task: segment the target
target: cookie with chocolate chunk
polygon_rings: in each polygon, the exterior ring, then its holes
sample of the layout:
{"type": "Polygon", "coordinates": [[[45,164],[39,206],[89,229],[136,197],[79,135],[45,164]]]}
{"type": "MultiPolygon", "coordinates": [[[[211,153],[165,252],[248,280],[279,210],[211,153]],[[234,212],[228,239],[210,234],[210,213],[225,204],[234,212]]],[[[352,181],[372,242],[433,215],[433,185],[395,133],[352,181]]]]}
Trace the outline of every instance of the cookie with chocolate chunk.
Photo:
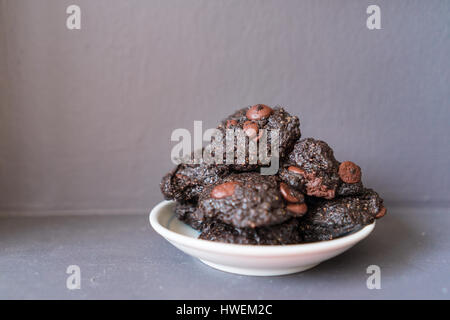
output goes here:
{"type": "Polygon", "coordinates": [[[290,188],[289,186],[280,186],[280,182],[277,176],[267,176],[254,172],[231,174],[214,185],[205,188],[202,192],[199,198],[199,208],[205,218],[218,220],[237,228],[252,228],[279,224],[293,217],[298,217],[304,215],[307,210],[303,195],[299,192],[290,188]]]}
{"type": "Polygon", "coordinates": [[[361,168],[349,160],[341,163],[335,159],[333,150],[326,142],[311,138],[307,138],[298,141],[295,145],[293,150],[289,155],[288,161],[281,169],[279,175],[281,179],[292,187],[303,192],[308,195],[328,199],[332,199],[336,196],[354,195],[359,193],[363,190],[363,186],[361,182],[361,168]]]}
{"type": "Polygon", "coordinates": [[[204,222],[203,216],[197,207],[197,202],[177,202],[175,206],[175,213],[177,218],[181,221],[187,224],[193,228],[197,230],[202,230],[204,222]]]}
{"type": "Polygon", "coordinates": [[[323,141],[311,138],[307,138],[298,141],[289,155],[287,164],[281,169],[280,174],[281,179],[292,187],[305,193],[310,196],[320,197],[330,199],[335,198],[336,189],[340,181],[338,173],[339,168],[339,164],[335,157],[332,149],[323,141]]]}
{"type": "Polygon", "coordinates": [[[318,199],[309,199],[309,211],[300,221],[300,226],[299,228],[303,241],[310,242],[335,239],[361,229],[365,226],[373,223],[375,219],[382,217],[386,212],[383,201],[376,192],[371,189],[365,189],[360,195],[341,197],[332,200],[318,199]]]}
{"type": "Polygon", "coordinates": [[[229,167],[225,165],[206,164],[204,161],[199,164],[187,164],[183,163],[178,165],[171,171],[164,176],[160,184],[161,191],[166,200],[193,201],[197,200],[205,185],[210,185],[216,183],[222,177],[226,176],[229,171],[229,167]]]}
{"type": "Polygon", "coordinates": [[[300,243],[302,239],[298,231],[299,223],[297,219],[293,218],[281,224],[268,227],[248,228],[239,229],[225,224],[218,221],[212,221],[208,222],[199,237],[201,239],[227,243],[259,245],[282,245],[300,243]]]}
{"type": "Polygon", "coordinates": [[[365,189],[361,180],[362,173],[360,167],[354,163],[350,161],[345,161],[339,164],[338,172],[339,178],[339,184],[336,190],[336,196],[343,196],[358,195],[362,193],[365,189]]]}
{"type": "MultiPolygon", "coordinates": [[[[272,145],[272,136],[269,131],[275,129],[279,130],[278,146],[279,158],[284,159],[291,150],[296,141],[300,138],[301,134],[300,129],[300,123],[298,117],[291,115],[281,107],[272,108],[262,104],[244,108],[237,111],[222,121],[218,128],[223,133],[225,142],[226,132],[227,129],[242,129],[245,137],[246,146],[244,163],[238,163],[238,146],[244,145],[238,142],[236,137],[226,143],[233,143],[234,147],[234,162],[231,166],[233,170],[240,171],[249,171],[257,169],[260,165],[269,165],[263,163],[257,158],[253,163],[249,156],[249,141],[256,141],[258,144],[264,132],[262,129],[266,130],[268,157],[272,154],[271,143],[272,145]]],[[[224,152],[224,162],[226,158],[226,152],[224,152]]]]}

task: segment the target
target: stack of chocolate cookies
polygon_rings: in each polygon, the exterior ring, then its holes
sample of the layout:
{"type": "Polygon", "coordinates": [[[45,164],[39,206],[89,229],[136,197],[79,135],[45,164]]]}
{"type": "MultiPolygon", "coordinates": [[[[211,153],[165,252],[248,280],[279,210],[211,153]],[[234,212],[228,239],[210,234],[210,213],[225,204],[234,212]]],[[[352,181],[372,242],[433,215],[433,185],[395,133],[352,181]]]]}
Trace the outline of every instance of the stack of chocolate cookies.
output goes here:
{"type": "Polygon", "coordinates": [[[351,161],[340,162],[335,159],[333,151],[327,143],[311,138],[301,139],[300,124],[298,117],[291,115],[280,107],[273,108],[260,104],[239,110],[221,122],[217,128],[222,131],[232,128],[242,129],[246,134],[248,140],[260,138],[259,132],[266,130],[279,130],[279,169],[276,175],[261,175],[260,169],[263,164],[251,162],[246,157],[244,163],[222,164],[213,164],[202,161],[197,164],[181,163],[162,178],[161,191],[166,199],[176,201],[175,211],[179,219],[201,232],[199,238],[209,240],[229,243],[267,245],[281,245],[329,240],[346,235],[360,229],[385,215],[387,210],[383,205],[383,201],[374,190],[365,188],[361,180],[361,168],[351,161]]]}

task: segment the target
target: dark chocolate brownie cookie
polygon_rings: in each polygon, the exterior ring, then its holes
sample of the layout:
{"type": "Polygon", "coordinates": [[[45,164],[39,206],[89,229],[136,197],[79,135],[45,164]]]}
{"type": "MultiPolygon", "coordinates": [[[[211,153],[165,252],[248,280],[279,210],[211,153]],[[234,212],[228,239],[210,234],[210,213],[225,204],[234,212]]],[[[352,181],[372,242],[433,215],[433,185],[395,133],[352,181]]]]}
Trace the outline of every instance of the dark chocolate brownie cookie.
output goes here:
{"type": "MultiPolygon", "coordinates": [[[[241,109],[237,111],[222,121],[218,128],[226,136],[226,129],[242,129],[246,137],[246,143],[245,164],[239,164],[238,161],[237,145],[241,145],[234,138],[234,149],[235,155],[234,164],[231,166],[233,170],[240,171],[251,171],[256,169],[263,164],[256,158],[256,163],[252,165],[248,152],[248,143],[249,139],[257,141],[262,137],[262,129],[266,129],[267,137],[267,143],[268,157],[271,157],[271,137],[270,130],[279,129],[279,158],[284,159],[291,150],[294,144],[301,137],[299,118],[291,115],[281,107],[271,108],[265,105],[260,104],[254,106],[241,109]]],[[[224,160],[226,156],[224,152],[224,160]]]]}
{"type": "Polygon", "coordinates": [[[183,222],[187,224],[193,228],[197,230],[202,230],[204,221],[203,216],[197,207],[197,203],[193,202],[187,202],[183,203],[181,202],[177,202],[175,208],[175,213],[178,219],[183,222]]]}
{"type": "Polygon", "coordinates": [[[361,181],[360,181],[356,183],[346,183],[342,181],[341,181],[336,190],[336,196],[346,196],[357,195],[361,194],[364,190],[364,187],[361,181]]]}
{"type": "Polygon", "coordinates": [[[324,141],[307,138],[298,141],[295,145],[293,150],[289,155],[288,161],[282,168],[279,174],[281,179],[292,187],[305,193],[308,195],[328,199],[332,199],[336,196],[344,196],[360,194],[363,190],[363,186],[361,182],[361,168],[352,162],[348,161],[340,163],[335,159],[333,150],[324,141]]]}
{"type": "Polygon", "coordinates": [[[180,164],[164,176],[160,184],[160,187],[165,199],[169,200],[190,201],[195,201],[203,190],[204,186],[213,184],[219,181],[219,179],[227,175],[229,171],[229,167],[225,165],[219,165],[200,163],[202,164],[180,164]]]}
{"type": "Polygon", "coordinates": [[[291,186],[305,193],[310,196],[320,197],[331,199],[335,197],[336,189],[339,183],[339,174],[338,176],[339,164],[335,158],[333,151],[324,141],[318,140],[311,138],[307,138],[298,141],[289,155],[289,162],[284,166],[280,172],[281,179],[291,186]]]}
{"type": "Polygon", "coordinates": [[[309,242],[328,240],[343,236],[347,234],[358,230],[372,223],[375,219],[380,218],[386,214],[386,210],[383,205],[383,201],[376,192],[371,189],[365,189],[360,195],[336,198],[332,200],[317,199],[310,199],[309,207],[309,211],[300,221],[300,232],[304,241],[309,242]]]}
{"type": "Polygon", "coordinates": [[[216,184],[205,188],[202,193],[199,199],[199,207],[205,218],[209,218],[216,219],[238,228],[252,228],[279,224],[287,220],[292,217],[305,215],[307,209],[303,195],[285,184],[281,184],[277,176],[264,176],[254,172],[248,173],[232,174],[221,180],[216,184]]]}
{"type": "Polygon", "coordinates": [[[282,245],[300,243],[302,240],[298,231],[299,223],[297,219],[293,218],[281,224],[268,227],[238,229],[222,223],[218,221],[212,221],[208,222],[199,237],[201,239],[227,243],[261,245],[282,245]]]}

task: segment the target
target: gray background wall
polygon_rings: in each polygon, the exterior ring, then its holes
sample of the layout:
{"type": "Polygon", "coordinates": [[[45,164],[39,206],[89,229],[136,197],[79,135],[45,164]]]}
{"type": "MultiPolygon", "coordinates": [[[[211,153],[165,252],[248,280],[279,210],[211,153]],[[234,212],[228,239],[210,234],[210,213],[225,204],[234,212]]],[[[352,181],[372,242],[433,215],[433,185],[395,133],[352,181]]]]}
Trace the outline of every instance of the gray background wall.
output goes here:
{"type": "Polygon", "coordinates": [[[134,213],[146,211],[161,199],[158,186],[161,176],[170,169],[171,131],[176,128],[192,128],[194,120],[203,120],[205,128],[216,126],[216,122],[239,107],[255,103],[280,104],[301,117],[303,137],[311,136],[326,140],[334,149],[338,160],[355,160],[363,169],[363,178],[366,184],[378,190],[390,205],[433,206],[450,206],[450,128],[450,62],[450,1],[347,1],[179,0],[149,1],[74,0],[68,1],[0,0],[0,213],[8,214],[134,213]],[[67,31],[65,8],[71,4],[79,4],[82,10],[82,30],[67,31]],[[379,4],[382,11],[382,30],[371,31],[366,28],[366,9],[369,4],[379,4]]]}

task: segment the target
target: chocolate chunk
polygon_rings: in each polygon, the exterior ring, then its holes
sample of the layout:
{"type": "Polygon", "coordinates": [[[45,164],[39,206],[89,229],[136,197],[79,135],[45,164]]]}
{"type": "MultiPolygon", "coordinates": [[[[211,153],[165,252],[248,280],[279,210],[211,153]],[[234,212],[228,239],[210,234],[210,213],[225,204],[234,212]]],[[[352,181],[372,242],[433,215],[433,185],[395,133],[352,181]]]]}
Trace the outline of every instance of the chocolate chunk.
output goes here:
{"type": "Polygon", "coordinates": [[[295,213],[295,216],[299,217],[304,215],[307,211],[308,209],[306,204],[304,203],[300,203],[302,204],[288,204],[287,207],[286,207],[289,212],[295,213]]]}
{"type": "Polygon", "coordinates": [[[246,135],[251,138],[256,137],[258,133],[258,125],[255,123],[251,121],[246,121],[243,126],[243,129],[246,135]]]}
{"type": "Polygon", "coordinates": [[[267,106],[262,104],[258,104],[251,107],[250,107],[246,113],[246,117],[250,120],[260,120],[268,118],[273,112],[271,108],[267,106]]]}
{"type": "Polygon", "coordinates": [[[304,201],[304,197],[303,194],[302,194],[297,191],[291,189],[286,183],[282,182],[280,184],[280,190],[281,194],[286,201],[293,203],[303,202],[304,201]]]}
{"type": "Polygon", "coordinates": [[[305,171],[297,167],[293,166],[289,166],[288,169],[288,171],[304,176],[305,175],[305,171]]]}
{"type": "Polygon", "coordinates": [[[339,176],[344,183],[349,183],[351,184],[356,183],[361,181],[361,168],[354,163],[350,161],[345,161],[340,164],[338,172],[339,176]]]}
{"type": "Polygon", "coordinates": [[[233,119],[231,120],[227,120],[226,124],[226,128],[231,128],[229,127],[235,126],[237,125],[237,121],[233,119]]]}
{"type": "Polygon", "coordinates": [[[237,183],[233,181],[231,181],[221,184],[220,184],[214,187],[211,192],[211,197],[215,199],[220,199],[232,196],[234,193],[237,183]]]}
{"type": "Polygon", "coordinates": [[[384,207],[382,207],[379,211],[375,217],[377,219],[379,219],[383,217],[387,213],[387,209],[384,207]]]}

